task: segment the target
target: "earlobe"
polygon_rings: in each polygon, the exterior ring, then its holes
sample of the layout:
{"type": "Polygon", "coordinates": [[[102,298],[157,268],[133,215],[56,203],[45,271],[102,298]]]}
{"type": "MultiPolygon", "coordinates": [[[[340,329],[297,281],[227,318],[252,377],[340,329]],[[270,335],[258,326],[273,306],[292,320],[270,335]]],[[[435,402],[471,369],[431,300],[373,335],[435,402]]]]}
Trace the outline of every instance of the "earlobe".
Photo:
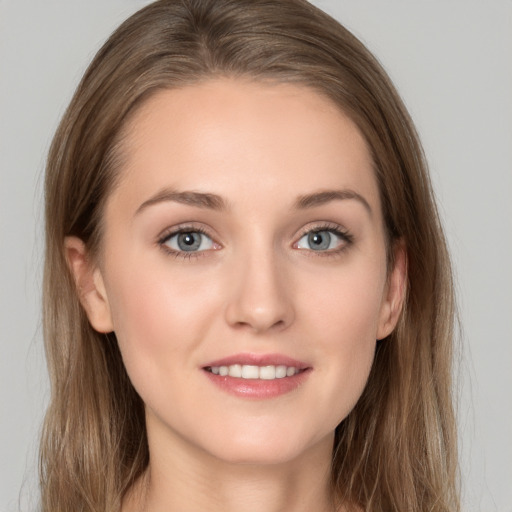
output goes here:
{"type": "Polygon", "coordinates": [[[99,332],[105,333],[114,331],[113,325],[107,293],[100,268],[89,260],[88,253],[83,241],[77,237],[70,236],[65,238],[64,246],[66,259],[70,270],[74,278],[79,299],[93,328],[99,332]]]}
{"type": "Polygon", "coordinates": [[[389,336],[396,326],[402,310],[407,290],[407,251],[404,243],[401,241],[396,243],[394,250],[394,255],[393,268],[389,274],[388,281],[384,298],[381,308],[377,336],[377,341],[389,336]]]}

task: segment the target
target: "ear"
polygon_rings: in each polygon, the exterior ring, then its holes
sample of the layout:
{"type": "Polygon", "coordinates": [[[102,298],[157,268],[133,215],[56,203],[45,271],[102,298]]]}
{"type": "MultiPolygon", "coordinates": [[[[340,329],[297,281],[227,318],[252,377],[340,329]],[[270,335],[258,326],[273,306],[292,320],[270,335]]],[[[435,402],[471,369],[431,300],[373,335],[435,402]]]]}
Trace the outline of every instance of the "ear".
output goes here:
{"type": "Polygon", "coordinates": [[[404,241],[400,241],[395,243],[394,251],[393,266],[389,275],[384,297],[381,306],[380,315],[377,333],[377,340],[380,340],[388,336],[395,328],[401,313],[406,294],[407,282],[407,253],[404,241]]]}
{"type": "Polygon", "coordinates": [[[71,236],[65,238],[64,246],[66,259],[71,272],[74,278],[79,299],[93,328],[99,332],[106,333],[114,331],[109,303],[102,275],[98,266],[92,263],[88,257],[88,253],[83,241],[76,237],[71,236]]]}

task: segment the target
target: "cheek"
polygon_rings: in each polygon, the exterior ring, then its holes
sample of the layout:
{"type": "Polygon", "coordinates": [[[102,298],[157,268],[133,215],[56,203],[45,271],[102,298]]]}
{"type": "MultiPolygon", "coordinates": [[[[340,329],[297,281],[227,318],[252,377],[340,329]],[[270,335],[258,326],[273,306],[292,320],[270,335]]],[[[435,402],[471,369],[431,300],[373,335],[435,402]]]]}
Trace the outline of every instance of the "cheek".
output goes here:
{"type": "Polygon", "coordinates": [[[136,388],[142,396],[145,388],[163,385],[162,376],[173,376],[177,368],[184,371],[194,371],[194,355],[216,315],[215,307],[213,303],[215,290],[200,285],[200,276],[191,277],[190,273],[185,273],[185,277],[179,273],[169,273],[168,266],[156,263],[147,265],[145,270],[126,269],[111,272],[108,293],[116,335],[127,371],[136,388]]]}
{"type": "Polygon", "coordinates": [[[358,345],[369,339],[375,342],[386,283],[386,268],[379,259],[366,259],[355,265],[348,265],[324,274],[317,273],[309,287],[306,282],[302,294],[305,298],[305,311],[310,311],[312,326],[317,325],[319,333],[324,332],[327,339],[340,344],[344,343],[358,345]]]}
{"type": "Polygon", "coordinates": [[[362,265],[358,267],[352,266],[348,272],[341,271],[334,274],[324,281],[317,282],[316,291],[308,295],[309,315],[309,332],[316,332],[318,341],[315,348],[316,358],[319,362],[317,370],[325,381],[324,392],[320,398],[322,408],[331,411],[331,424],[335,426],[346,417],[361,395],[368,378],[374,358],[377,331],[383,294],[385,287],[385,269],[380,265],[362,265]]]}

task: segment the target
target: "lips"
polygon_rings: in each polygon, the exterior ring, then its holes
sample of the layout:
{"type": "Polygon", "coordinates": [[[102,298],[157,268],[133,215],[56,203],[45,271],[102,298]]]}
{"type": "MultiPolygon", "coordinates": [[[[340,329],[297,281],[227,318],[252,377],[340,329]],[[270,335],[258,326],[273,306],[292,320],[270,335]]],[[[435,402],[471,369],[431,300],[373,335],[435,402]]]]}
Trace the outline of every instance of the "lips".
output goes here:
{"type": "Polygon", "coordinates": [[[277,365],[268,365],[264,366],[235,364],[228,366],[217,366],[207,367],[206,370],[211,372],[216,375],[247,379],[251,379],[272,380],[282,378],[290,377],[300,372],[300,370],[293,366],[277,365]]]}
{"type": "Polygon", "coordinates": [[[247,398],[272,398],[289,392],[299,387],[307,378],[312,368],[305,363],[279,354],[240,354],[213,361],[202,367],[209,379],[223,390],[240,397],[247,398]]]}

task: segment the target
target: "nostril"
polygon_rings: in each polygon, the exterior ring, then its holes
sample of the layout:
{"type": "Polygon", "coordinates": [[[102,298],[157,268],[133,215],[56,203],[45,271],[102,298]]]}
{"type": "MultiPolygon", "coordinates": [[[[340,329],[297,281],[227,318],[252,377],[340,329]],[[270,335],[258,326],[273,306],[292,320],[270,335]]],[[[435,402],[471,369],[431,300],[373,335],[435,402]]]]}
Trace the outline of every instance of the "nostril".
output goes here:
{"type": "Polygon", "coordinates": [[[275,324],[271,327],[281,327],[285,325],[285,324],[284,320],[281,319],[274,323],[275,324]]]}
{"type": "Polygon", "coordinates": [[[270,322],[257,321],[253,320],[249,321],[239,321],[231,325],[235,328],[251,330],[258,332],[263,332],[269,330],[277,330],[282,329],[286,327],[287,323],[284,319],[280,319],[274,322],[270,321],[270,322]]]}

